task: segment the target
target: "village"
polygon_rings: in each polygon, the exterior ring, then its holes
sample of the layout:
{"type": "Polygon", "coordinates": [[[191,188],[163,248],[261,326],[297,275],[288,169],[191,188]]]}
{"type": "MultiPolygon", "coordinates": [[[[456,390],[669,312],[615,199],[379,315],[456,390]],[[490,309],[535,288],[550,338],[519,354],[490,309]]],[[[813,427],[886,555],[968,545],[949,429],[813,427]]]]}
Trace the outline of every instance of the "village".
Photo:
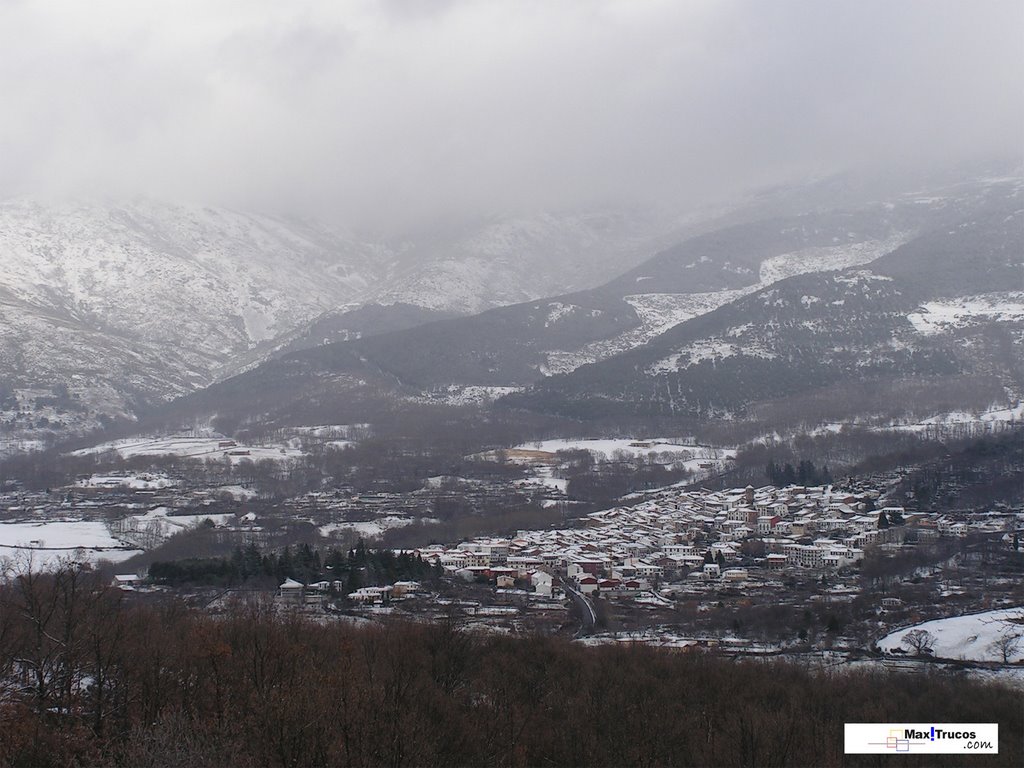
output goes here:
{"type": "Polygon", "coordinates": [[[969,533],[1002,533],[1012,522],[999,515],[970,521],[950,515],[905,512],[904,507],[875,507],[879,491],[850,492],[829,486],[748,488],[722,491],[665,490],[634,506],[613,508],[588,514],[582,527],[536,531],[521,531],[512,539],[479,538],[451,548],[435,547],[418,549],[419,554],[465,580],[488,579],[501,586],[510,578],[536,577],[545,591],[550,579],[537,574],[554,574],[569,580],[582,593],[637,594],[662,585],[681,582],[740,583],[773,576],[792,568],[833,574],[863,561],[866,546],[892,551],[936,541],[940,536],[963,537],[969,533]]]}
{"type": "MultiPolygon", "coordinates": [[[[875,489],[844,490],[833,486],[748,487],[721,491],[665,489],[635,504],[590,513],[574,527],[519,531],[511,538],[478,537],[453,546],[426,546],[408,552],[446,573],[445,588],[436,591],[414,581],[364,587],[347,594],[347,611],[365,617],[457,618],[466,625],[508,632],[571,629],[579,636],[674,646],[710,646],[736,649],[814,647],[861,650],[872,646],[872,637],[892,625],[1021,603],[1020,581],[1004,568],[1020,570],[1020,511],[962,515],[909,512],[899,506],[877,506],[884,497],[875,489]],[[784,616],[800,616],[805,626],[794,627],[784,616]]],[[[284,582],[278,590],[278,601],[321,608],[342,584],[284,582]]]]}
{"type": "MultiPolygon", "coordinates": [[[[81,475],[73,484],[40,491],[9,489],[1,497],[0,559],[44,565],[64,559],[87,559],[107,572],[115,586],[139,594],[196,592],[195,601],[211,610],[240,595],[270,594],[281,609],[364,619],[456,620],[464,626],[504,632],[565,632],[588,637],[698,638],[707,643],[798,642],[866,647],[885,625],[1022,602],[1017,579],[1001,579],[984,566],[993,551],[1019,553],[1023,512],[1008,508],[935,512],[909,508],[890,499],[898,474],[833,483],[709,489],[690,482],[634,493],[596,510],[567,495],[560,474],[567,454],[524,448],[504,453],[501,459],[526,462],[526,469],[492,477],[431,476],[407,492],[357,490],[343,486],[266,500],[243,471],[216,464],[187,464],[81,475]],[[353,578],[311,569],[268,581],[212,590],[183,581],[162,584],[150,576],[149,564],[199,556],[224,558],[243,547],[266,553],[302,546],[308,551],[352,551],[356,545],[413,558],[429,567],[428,579],[392,576],[363,569],[353,578]],[[460,534],[461,526],[497,528],[525,508],[527,525],[503,536],[460,534]]],[[[697,472],[718,472],[723,464],[705,453],[689,459],[697,472]]],[[[620,441],[635,452],[663,450],[666,444],[620,441]]],[[[225,455],[238,446],[216,445],[225,455]]]]}

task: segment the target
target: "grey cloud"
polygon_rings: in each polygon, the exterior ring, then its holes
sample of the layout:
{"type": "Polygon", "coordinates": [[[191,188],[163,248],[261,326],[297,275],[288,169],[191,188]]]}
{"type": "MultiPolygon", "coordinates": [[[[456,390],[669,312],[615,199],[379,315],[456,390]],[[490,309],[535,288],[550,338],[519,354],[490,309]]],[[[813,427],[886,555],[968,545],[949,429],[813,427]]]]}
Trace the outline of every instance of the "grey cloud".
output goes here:
{"type": "Polygon", "coordinates": [[[396,230],[436,218],[614,202],[667,202],[685,206],[759,184],[862,166],[912,165],[1020,151],[1024,82],[1019,52],[1024,6],[1016,2],[665,2],[643,0],[388,2],[131,3],[131,2],[0,4],[0,194],[63,191],[153,195],[338,218],[356,224],[396,230]]]}

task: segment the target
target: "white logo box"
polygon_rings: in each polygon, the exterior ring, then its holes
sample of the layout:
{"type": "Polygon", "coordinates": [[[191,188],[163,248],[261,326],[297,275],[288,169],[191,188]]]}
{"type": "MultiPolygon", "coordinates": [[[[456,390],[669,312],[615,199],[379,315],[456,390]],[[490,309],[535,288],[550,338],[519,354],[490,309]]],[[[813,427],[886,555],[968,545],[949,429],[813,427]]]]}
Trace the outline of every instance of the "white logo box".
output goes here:
{"type": "Polygon", "coordinates": [[[849,754],[998,754],[998,723],[845,723],[844,752],[849,754]]]}

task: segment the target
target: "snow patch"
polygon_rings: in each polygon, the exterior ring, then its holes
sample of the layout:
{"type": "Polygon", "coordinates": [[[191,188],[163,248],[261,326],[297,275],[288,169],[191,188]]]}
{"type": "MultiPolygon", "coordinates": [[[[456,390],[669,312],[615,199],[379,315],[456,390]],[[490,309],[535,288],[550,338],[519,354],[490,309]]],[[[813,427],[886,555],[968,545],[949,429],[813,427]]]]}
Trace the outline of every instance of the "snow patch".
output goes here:
{"type": "Polygon", "coordinates": [[[304,455],[303,450],[284,444],[244,445],[222,437],[198,437],[178,435],[120,439],[76,451],[72,455],[85,455],[114,451],[122,457],[175,455],[190,458],[215,459],[229,459],[233,464],[246,460],[256,461],[267,459],[279,461],[298,458],[304,455]]]}
{"type": "Polygon", "coordinates": [[[0,560],[6,559],[18,566],[30,563],[33,569],[51,569],[64,560],[79,562],[95,562],[101,559],[119,562],[138,554],[139,550],[129,548],[121,541],[113,537],[105,524],[101,521],[62,520],[39,522],[0,522],[0,560]]]}
{"type": "MultiPolygon", "coordinates": [[[[381,537],[385,531],[414,524],[418,520],[410,518],[395,516],[384,516],[371,521],[332,523],[318,527],[319,534],[326,538],[336,537],[340,534],[354,533],[365,539],[376,539],[381,537]]],[[[438,522],[431,518],[422,518],[420,522],[438,522]]]]}
{"type": "Polygon", "coordinates": [[[903,629],[886,636],[878,644],[879,648],[890,653],[896,648],[909,649],[902,642],[909,632],[920,629],[928,632],[936,638],[933,648],[934,657],[979,661],[1002,662],[1002,655],[993,644],[1004,634],[1022,634],[1022,639],[1018,648],[1009,658],[1010,663],[1024,660],[1024,608],[1019,607],[931,621],[903,629]]]}
{"type": "Polygon", "coordinates": [[[1012,291],[972,295],[959,298],[928,302],[922,305],[917,312],[910,314],[906,317],[920,335],[933,335],[962,329],[979,322],[1024,322],[1024,292],[1012,291]]]}
{"type": "Polygon", "coordinates": [[[439,402],[453,406],[485,405],[507,395],[522,391],[525,387],[517,386],[454,385],[448,386],[431,392],[424,399],[428,401],[439,402]]]}
{"type": "Polygon", "coordinates": [[[868,240],[829,247],[808,248],[769,258],[761,263],[759,277],[762,285],[767,284],[793,276],[812,272],[837,271],[869,263],[895,249],[910,239],[910,233],[898,233],[884,240],[868,240]]]}
{"type": "Polygon", "coordinates": [[[764,359],[774,359],[778,355],[759,344],[750,342],[736,343],[717,337],[697,340],[683,347],[678,351],[652,364],[647,370],[648,375],[655,375],[674,372],[708,360],[718,361],[735,356],[758,357],[764,359]]]}

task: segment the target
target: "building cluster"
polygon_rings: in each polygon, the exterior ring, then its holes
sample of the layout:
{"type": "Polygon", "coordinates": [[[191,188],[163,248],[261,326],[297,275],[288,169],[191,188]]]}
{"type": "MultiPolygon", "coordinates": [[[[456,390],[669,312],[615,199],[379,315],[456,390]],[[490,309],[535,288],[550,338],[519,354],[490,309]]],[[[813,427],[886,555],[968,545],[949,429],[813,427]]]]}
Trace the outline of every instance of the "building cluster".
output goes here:
{"type": "MultiPolygon", "coordinates": [[[[341,581],[322,581],[305,584],[288,577],[278,588],[276,598],[279,603],[314,606],[322,606],[329,597],[345,593],[345,584],[341,581]]],[[[392,584],[362,587],[345,595],[352,601],[368,605],[385,604],[393,600],[417,596],[424,591],[420,583],[413,581],[397,581],[392,584]]]]}
{"type": "Polygon", "coordinates": [[[573,587],[584,593],[634,594],[666,581],[692,580],[741,583],[750,577],[752,569],[777,570],[792,568],[834,571],[860,562],[868,545],[900,545],[908,536],[926,538],[940,533],[934,519],[907,515],[902,507],[877,507],[878,491],[848,491],[830,486],[749,487],[722,491],[666,490],[634,506],[592,512],[581,527],[552,530],[521,531],[512,539],[477,538],[452,548],[434,547],[419,550],[421,556],[466,579],[515,580],[534,580],[538,573],[553,574],[574,582],[573,587]]]}

